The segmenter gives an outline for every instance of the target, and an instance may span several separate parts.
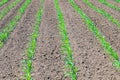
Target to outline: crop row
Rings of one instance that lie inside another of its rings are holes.
[[[96,7],[97,6],[95,6],[90,2],[88,1],[90,0],[83,0],[87,5],[95,11],[99,13],[105,17],[114,24],[118,26],[120,29],[120,24],[119,20],[115,18],[104,10]]]
[[[1,31],[0,29],[0,48],[2,48],[5,42],[8,38],[11,32],[12,31],[13,31],[17,24],[17,23],[21,18],[25,11],[27,7],[31,2],[31,0],[26,0],[22,5],[20,9],[18,11],[16,15],[17,16],[13,16],[15,17],[11,20],[10,21]]]
[[[2,6],[10,0],[2,0],[4,1],[0,1],[0,8]]]
[[[57,12],[58,24],[59,33],[61,36],[61,41],[62,43],[61,48],[62,52],[65,56],[65,61],[66,73],[65,71],[66,76],[70,76],[71,78],[71,80],[77,80],[77,74],[76,76],[77,70],[77,69],[74,64],[73,55],[73,54],[70,43],[66,28],[66,26],[65,22],[64,17],[61,10],[59,5],[59,1],[58,0],[54,0],[55,7]]]
[[[28,43],[28,46],[25,55],[26,53],[27,58],[22,61],[23,63],[23,71],[24,73],[23,78],[26,80],[33,80],[31,74],[32,69],[33,69],[32,65],[32,61],[34,57],[36,49],[37,43],[37,38],[39,35],[39,27],[41,23],[41,19],[43,12],[43,5],[42,8],[41,6],[35,16],[35,21],[36,21],[33,27],[33,32],[31,33],[30,40]],[[44,4],[44,0],[42,0],[41,3],[42,4]]]
[[[108,53],[113,60],[114,67],[115,66],[118,68],[120,68],[120,63],[118,54],[111,46],[109,42],[107,42],[106,37],[105,39],[104,35],[101,34],[101,33],[95,25],[93,21],[78,7],[80,6],[76,6],[78,5],[73,1],[75,0],[69,0],[69,2],[73,7],[80,15],[80,16],[86,24],[88,29],[93,33],[100,42],[105,51]],[[91,6],[92,5],[91,3],[90,5],[88,0],[85,0],[83,1]]]
[[[6,16],[7,13],[21,1],[22,0],[15,0],[15,1],[11,3],[11,4],[6,6],[3,10],[0,11],[0,19],[1,21],[3,17]]]
[[[120,12],[120,8],[115,5],[110,3],[105,0],[98,0],[98,1],[107,6],[111,8]]]
[[[113,0],[116,2],[120,3],[120,0]]]

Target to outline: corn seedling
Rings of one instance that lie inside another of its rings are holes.
[[[120,12],[120,8],[115,5],[114,5],[110,3],[105,0],[98,0],[99,2],[111,8]]]
[[[8,38],[10,34],[11,31],[13,31],[17,24],[17,23],[21,18],[25,11],[27,7],[31,2],[31,0],[26,0],[24,4],[23,3],[20,9],[19,9],[16,15],[6,26],[4,26],[6,27],[1,30],[0,31],[0,48],[2,48],[4,43]]]
[[[113,62],[114,66],[117,66],[115,67],[120,68],[120,62],[118,54],[111,46],[109,42],[107,42],[106,38],[105,38],[95,25],[93,21],[92,23],[92,20],[79,8],[74,1],[75,0],[69,0],[69,2],[75,10],[76,11],[80,14],[80,16],[86,24],[88,29],[93,33],[100,42],[102,46],[106,52],[106,54],[107,52],[114,61]]]
[[[0,1],[0,8],[2,6],[10,0],[2,0],[4,1]]]
[[[23,69],[24,75],[23,76],[25,80],[33,80],[31,74],[32,68],[33,70],[32,64],[32,60],[34,56],[37,44],[37,38],[39,35],[39,28],[41,21],[41,19],[43,11],[43,7],[41,7],[38,11],[36,15],[36,22],[33,28],[33,31],[30,37],[30,41],[28,43],[28,47],[26,51],[26,53],[27,59],[26,59],[22,61],[23,63]],[[42,5],[44,2],[44,0],[42,0]]]
[[[65,65],[67,70],[65,74],[67,75],[65,76],[70,76],[71,78],[71,80],[77,80],[77,74],[76,76],[77,70],[77,69],[74,64],[73,61],[73,54],[70,43],[69,38],[67,34],[66,25],[64,19],[64,17],[61,10],[59,5],[59,1],[58,0],[54,0],[54,2],[57,13],[58,17],[57,15],[58,21],[58,26],[59,32],[61,36],[62,46],[61,44],[62,53],[65,54]]]
[[[99,13],[105,17],[114,24],[118,26],[120,29],[120,23],[118,19],[116,19],[111,15],[104,10],[96,7],[97,6],[95,6],[90,2],[88,1],[90,0],[83,0],[87,5],[95,11]]]
[[[120,3],[120,0],[113,0],[116,2]]]
[[[15,1],[11,3],[11,4],[6,6],[1,12],[0,10],[0,20],[2,20],[5,15],[14,7],[22,0],[15,0]]]

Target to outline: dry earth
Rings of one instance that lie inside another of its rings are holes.
[[[80,17],[80,16],[69,3],[68,0],[59,0],[59,3],[60,7],[65,19],[66,25],[67,30],[70,41],[71,46],[73,50],[73,54],[75,66],[78,68],[77,76],[77,80],[120,80],[120,71],[119,71],[114,67],[112,65],[109,55],[106,54],[99,41],[92,33],[87,27],[87,26],[84,22]],[[42,20],[39,29],[39,36],[37,40],[37,47],[35,55],[33,61],[33,70],[31,74],[34,80],[70,80],[70,78],[68,77],[64,78],[64,70],[65,72],[64,63],[64,56],[65,55],[61,54],[60,48],[61,42],[61,36],[59,35],[59,31],[57,25],[57,13],[54,4],[54,0],[45,0],[44,4],[43,5],[43,10]],[[32,32],[34,23],[35,23],[35,17],[36,13],[42,4],[41,4],[40,0],[32,0],[31,4],[30,4],[22,17],[22,19],[18,22],[16,27],[11,33],[9,38],[6,42],[4,46],[0,50],[0,80],[22,80],[21,78],[23,74],[22,69],[22,65],[21,61],[25,58],[25,51],[28,45],[28,41],[30,40],[30,36]],[[112,46],[119,54],[120,56],[120,28],[113,24],[100,14],[94,11],[81,0],[74,0],[79,7],[89,16],[96,25],[98,29],[103,33],[107,40]],[[2,28],[16,15],[17,11],[24,2],[26,0],[21,0],[21,2],[4,17],[0,22],[0,29]],[[120,12],[114,10],[100,3],[96,0],[88,0],[91,2],[96,6],[108,12],[114,17],[120,21]],[[1,10],[11,3],[11,2],[15,0],[10,0],[9,2],[3,5],[0,9]],[[116,6],[120,7],[120,4],[115,2],[112,0],[108,0],[108,3],[109,2],[116,5]]]

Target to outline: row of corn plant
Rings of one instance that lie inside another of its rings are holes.
[[[120,3],[120,0],[113,0],[116,2]]]
[[[2,6],[10,0],[2,0],[4,1],[0,1],[0,8]]]
[[[33,27],[33,31],[30,37],[30,41],[28,42],[28,46],[26,50],[26,59],[25,59],[21,62],[23,62],[23,71],[24,73],[23,78],[26,80],[33,80],[31,75],[32,69],[33,71],[32,61],[34,57],[36,49],[37,43],[37,38],[39,35],[39,27],[41,23],[41,19],[43,12],[43,6],[41,7],[40,8],[36,14],[35,19],[36,22],[35,23]],[[41,3],[42,5],[44,2],[44,0],[42,0]]]
[[[98,0],[99,2],[111,8],[120,12],[120,8],[115,5],[110,3],[105,0]]]
[[[80,16],[86,24],[88,29],[93,33],[100,42],[106,53],[108,53],[113,61],[113,65],[117,67],[118,68],[120,68],[120,62],[118,54],[111,46],[109,42],[107,42],[106,38],[105,38],[103,34],[102,36],[102,34],[95,25],[93,21],[83,12],[84,11],[80,9],[78,5],[77,7],[77,4],[73,1],[75,0],[69,0],[69,2],[75,10],[76,11],[78,12]]]
[[[95,11],[99,13],[105,17],[111,22],[116,25],[120,28],[120,21],[119,20],[115,18],[104,10],[96,7],[97,6],[95,6],[90,2],[88,1],[90,0],[83,0],[87,5]]]
[[[58,24],[59,34],[60,32],[61,38],[61,43],[62,41],[61,49],[63,54],[65,54],[65,64],[66,70],[65,75],[66,73],[65,78],[67,76],[71,77],[71,80],[77,80],[77,69],[74,64],[73,57],[73,53],[71,47],[69,38],[67,33],[66,26],[63,14],[61,10],[59,5],[59,1],[58,0],[54,0],[54,4],[57,12]]]
[[[0,11],[0,20],[2,20],[5,15],[13,8],[22,0],[15,0],[15,1],[11,3],[11,4],[6,6],[3,10]]]
[[[14,17],[4,28],[0,30],[0,48],[2,48],[5,42],[8,38],[11,32],[12,31],[13,31],[16,26],[18,21],[20,20],[22,16],[25,12],[25,11],[30,3],[31,3],[31,0],[27,0],[22,4],[21,9],[20,7],[17,13],[15,17],[14,15]]]

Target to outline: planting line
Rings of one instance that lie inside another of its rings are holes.
[[[116,2],[120,3],[120,0],[113,0]]]
[[[5,15],[13,8],[20,2],[22,1],[20,0],[15,0],[15,1],[11,3],[11,4],[6,6],[1,12],[0,10],[0,20],[2,20]]]
[[[21,8],[19,9],[16,15],[17,16],[13,16],[15,17],[5,26],[6,27],[1,30],[0,31],[0,48],[2,48],[4,44],[4,43],[8,38],[10,34],[10,32],[12,32],[16,26],[18,21],[19,21],[27,8],[27,7],[31,2],[31,0],[27,0],[23,3],[25,4],[22,4]]]
[[[4,0],[0,2],[0,7],[9,1],[10,0]]]
[[[37,38],[39,35],[39,27],[41,23],[41,19],[43,12],[43,4],[41,8],[40,6],[40,8],[36,14],[36,20],[35,24],[33,28],[33,31],[30,37],[30,41],[28,42],[28,46],[26,50],[26,56],[27,58],[23,60],[22,59],[23,65],[23,73],[24,71],[23,78],[26,80],[33,80],[31,74],[33,68],[32,63],[33,58],[36,50],[37,42]],[[44,2],[44,0],[42,0],[41,4],[45,3]]]
[[[99,2],[111,8],[120,12],[120,8],[115,5],[110,3],[105,0],[98,0]]]
[[[67,75],[65,76],[70,76],[71,78],[71,80],[77,80],[77,69],[74,64],[73,58],[73,54],[70,43],[66,28],[66,26],[65,22],[64,17],[61,10],[59,5],[59,1],[58,0],[54,0],[54,2],[57,13],[58,17],[57,15],[58,21],[58,26],[59,32],[61,36],[62,46],[61,44],[62,53],[65,54],[65,66],[67,70],[65,74]]]
[[[78,5],[77,7],[77,4],[73,1],[75,0],[68,0],[69,2],[75,10],[76,11],[80,14],[80,16],[86,24],[88,28],[96,37],[100,42],[105,51],[108,53],[113,60],[113,65],[118,68],[120,68],[120,62],[118,54],[111,46],[109,42],[108,43],[105,37],[104,37],[95,25],[93,21],[83,12],[84,11],[80,9]]]
[[[88,1],[90,0],[83,0],[84,2],[85,3],[91,8],[95,11],[99,13],[105,17],[114,24],[116,24],[120,29],[120,21],[119,20],[115,18],[104,10],[96,7],[97,6],[95,6],[90,2]]]

